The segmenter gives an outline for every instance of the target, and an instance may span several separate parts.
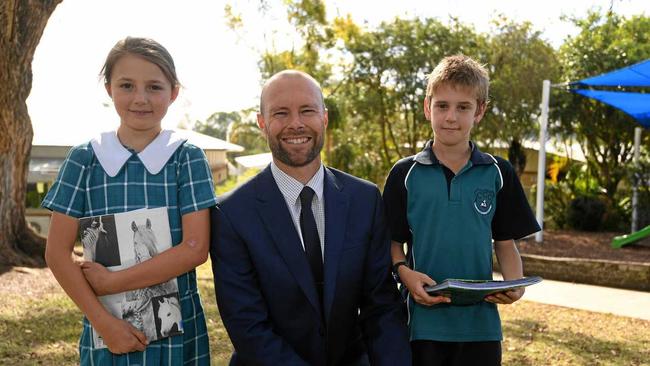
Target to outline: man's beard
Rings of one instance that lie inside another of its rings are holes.
[[[282,147],[281,138],[268,138],[268,144],[272,154],[272,156],[288,166],[295,167],[302,167],[312,162],[315,158],[319,156],[324,144],[324,140],[320,134],[320,136],[315,133],[309,135],[314,142],[313,146],[308,152],[304,160],[299,160],[293,159],[290,153]],[[303,154],[299,157],[305,156]]]

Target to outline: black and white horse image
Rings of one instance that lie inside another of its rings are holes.
[[[96,248],[99,238],[100,234],[108,234],[104,229],[101,217],[98,217],[92,221],[89,227],[84,230],[81,236],[81,240],[83,248],[84,256],[84,260],[95,261],[95,256]]]
[[[165,337],[182,333],[182,319],[181,310],[178,298],[174,296],[169,296],[153,300],[157,302],[158,308],[155,316],[158,318],[160,326],[159,331],[160,336]]]

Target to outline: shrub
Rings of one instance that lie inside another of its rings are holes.
[[[568,217],[570,204],[573,199],[573,193],[567,181],[563,181],[555,183],[550,182],[546,187],[545,193],[544,208],[546,219],[550,221],[556,228],[563,229],[569,227],[569,221]]]
[[[546,179],[545,198],[544,202],[545,208],[545,216],[551,225],[560,229],[569,228],[581,229],[573,223],[578,221],[571,219],[572,212],[571,206],[578,197],[596,197],[603,191],[598,186],[595,179],[591,177],[585,164],[568,161],[554,163],[557,172],[550,174],[558,180],[555,182],[551,179]]]
[[[30,190],[26,192],[26,208],[39,208],[41,203],[45,196],[45,193],[40,193],[35,190]]]
[[[568,221],[571,227],[575,229],[587,231],[595,231],[600,229],[603,218],[606,211],[606,206],[604,202],[597,197],[585,196],[579,196],[571,201],[568,212]]]

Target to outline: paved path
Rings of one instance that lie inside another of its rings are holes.
[[[617,315],[642,319],[650,321],[650,292],[645,292],[590,285],[571,283],[544,279],[541,283],[527,287],[523,300],[580,309],[597,312],[610,313]],[[500,275],[495,272],[494,279],[501,279]]]

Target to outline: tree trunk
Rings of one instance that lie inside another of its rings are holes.
[[[26,104],[26,100],[31,90],[32,78],[32,62],[35,50],[50,16],[61,0],[2,0],[0,4],[0,264],[9,265],[43,265],[44,239],[33,232],[25,222],[25,202],[28,167],[33,132]]]
[[[525,169],[527,159],[524,148],[518,140],[513,139],[510,144],[508,151],[508,159],[515,171],[518,177],[521,177]]]

